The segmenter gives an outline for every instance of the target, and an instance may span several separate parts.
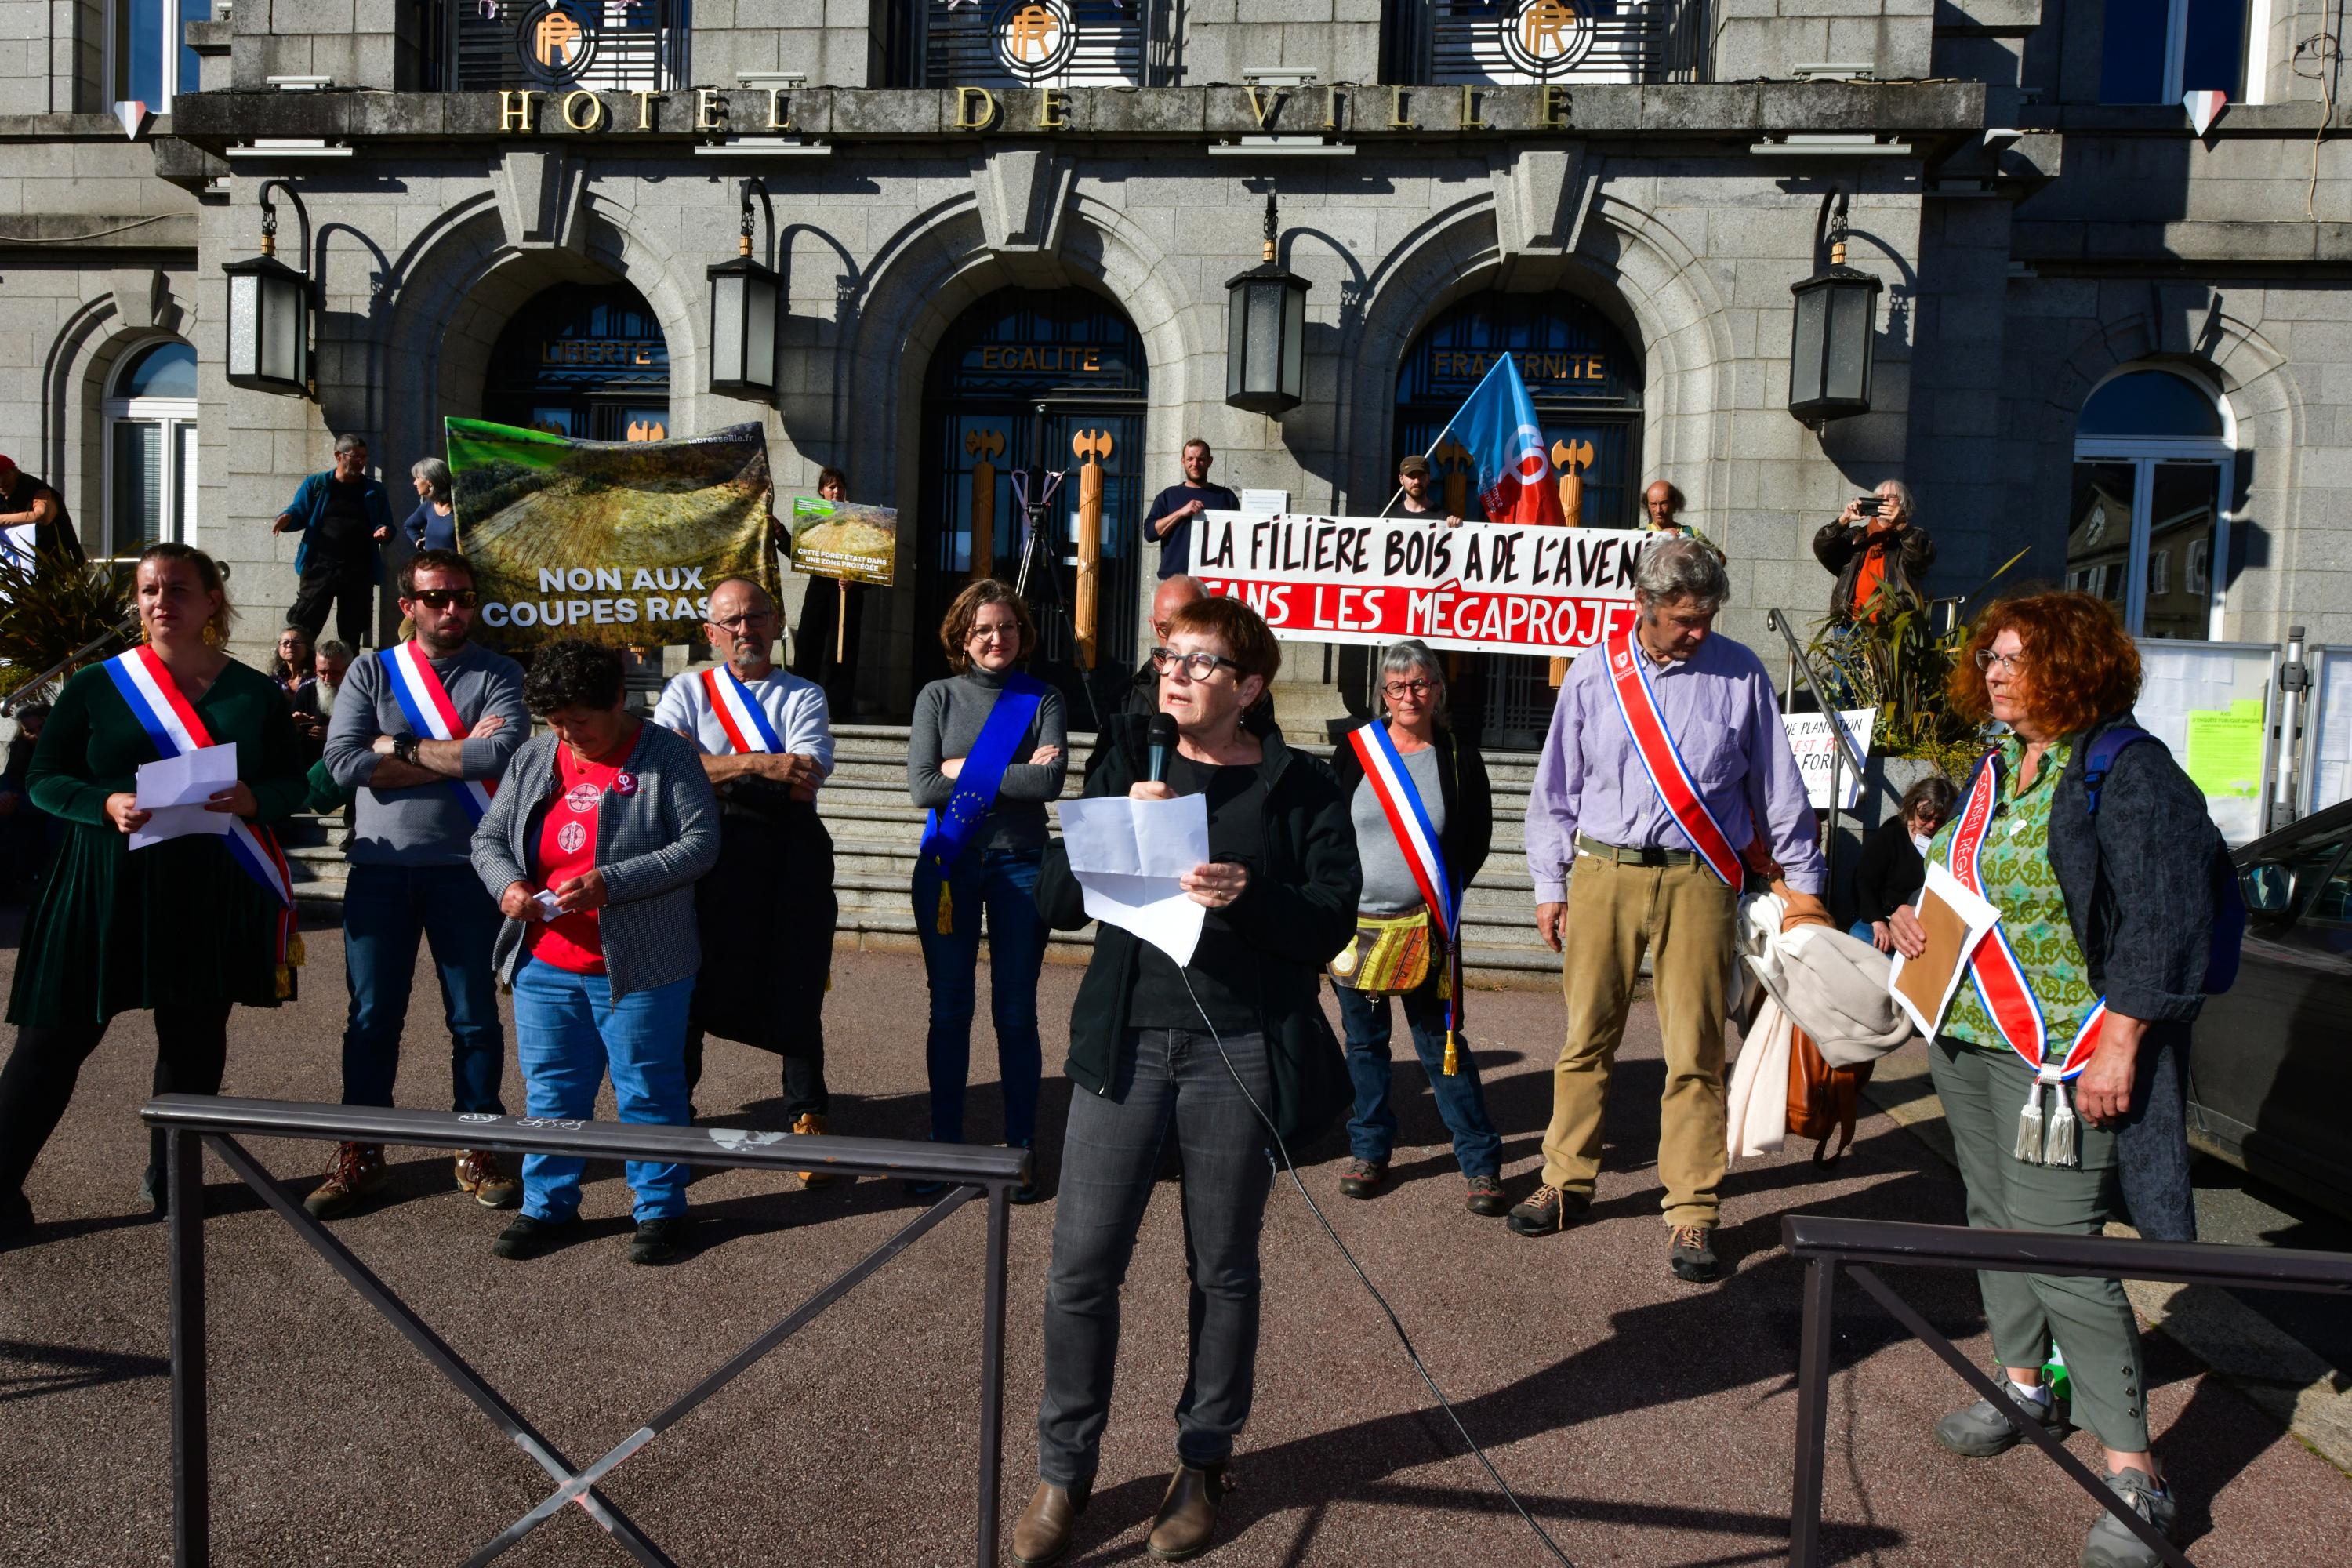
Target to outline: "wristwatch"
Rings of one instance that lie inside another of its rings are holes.
[[[411,766],[416,765],[420,740],[413,734],[404,734],[394,738],[392,755],[398,761]]]

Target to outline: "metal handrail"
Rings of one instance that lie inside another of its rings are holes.
[[[2168,1242],[1793,1215],[1783,1217],[1783,1243],[1806,1267],[1800,1353],[1797,1452],[1792,1488],[1790,1568],[1818,1568],[1822,1562],[1821,1510],[1826,1459],[1826,1424],[1835,1274],[1844,1267],[1868,1293],[1998,1410],[2006,1397],[1989,1376],[1876,1275],[1873,1264],[2216,1285],[2352,1295],[2352,1255],[2259,1247]],[[2194,1568],[2188,1558],[2035,1421],[2015,1426],[2139,1540],[2172,1568]]]
[[[206,1145],[546,1473],[556,1489],[467,1560],[487,1564],[568,1504],[577,1504],[641,1564],[672,1563],[598,1487],[603,1479],[968,1202],[983,1197],[988,1205],[981,1377],[981,1447],[976,1506],[976,1563],[986,1568],[997,1563],[1009,1216],[1013,1190],[1027,1180],[1032,1158],[1026,1150],[706,1128],[441,1112],[188,1095],[161,1095],[146,1103],[142,1118],[166,1133],[169,1210],[171,1390],[175,1562],[186,1568],[211,1563],[202,1152]],[[235,1134],[380,1143],[792,1171],[817,1169],[948,1184],[937,1201],[598,1459],[575,1466],[331,1232],[286,1193]]]
[[[1822,712],[1832,716],[1832,730],[1838,752],[1847,759],[1858,776],[1865,771],[1864,758],[1853,748],[1851,737],[1833,718],[1837,710],[1826,699],[1815,677],[1811,665],[1796,638],[1785,613],[1777,608],[1766,611],[1768,626],[1780,632],[1787,644],[1792,668],[1801,675]]]

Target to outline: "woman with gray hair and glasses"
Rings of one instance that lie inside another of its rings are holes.
[[[452,489],[453,478],[447,464],[438,458],[425,458],[412,465],[411,479],[419,503],[404,523],[404,531],[414,550],[457,551]]]
[[[1425,646],[1410,640],[1388,647],[1379,671],[1382,720],[1368,724],[1339,745],[1330,760],[1349,805],[1363,873],[1357,936],[1330,964],[1347,1037],[1347,1060],[1355,1095],[1349,1131],[1352,1158],[1339,1183],[1344,1195],[1369,1199],[1384,1184],[1398,1129],[1391,1091],[1391,997],[1401,998],[1412,1040],[1467,1184],[1465,1205],[1475,1215],[1500,1216],[1507,1206],[1499,1174],[1500,1140],[1486,1113],[1477,1070],[1461,1030],[1457,918],[1462,895],[1489,854],[1492,841],[1492,795],[1483,758],[1450,731],[1446,683],[1438,661]]]
[[[1817,560],[1837,578],[1831,604],[1831,618],[1835,624],[1874,618],[1872,602],[1883,589],[1897,598],[1920,598],[1919,584],[1936,558],[1933,540],[1916,521],[1916,503],[1909,487],[1897,479],[1883,480],[1872,494],[1851,500],[1837,518],[1819,530],[1812,542]]]

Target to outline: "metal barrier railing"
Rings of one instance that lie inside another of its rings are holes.
[[[1895,1265],[2352,1294],[2352,1255],[2260,1247],[2180,1243],[1793,1215],[1783,1217],[1783,1242],[1806,1267],[1800,1357],[1797,1447],[1791,1512],[1791,1568],[1819,1568],[1833,1293],[1836,1271],[1844,1267],[1867,1292],[1997,1409],[2006,1404],[1992,1380],[1880,1279],[1871,1265]],[[2129,1508],[2103,1481],[2036,1422],[2022,1421],[2018,1428],[2168,1564],[2193,1568],[2191,1561]]]
[[[185,1095],[160,1095],[142,1109],[144,1121],[167,1131],[174,1560],[184,1568],[210,1563],[210,1510],[202,1152],[206,1145],[555,1482],[555,1489],[467,1560],[486,1564],[568,1504],[577,1504],[641,1564],[672,1563],[597,1487],[611,1472],[968,1202],[985,1197],[988,1206],[982,1359],[976,1563],[992,1568],[997,1560],[1006,1281],[1011,1193],[1027,1178],[1030,1153],[1011,1149],[733,1130],[477,1115]],[[940,1199],[603,1456],[575,1467],[336,1237],[285,1193],[235,1134],[791,1171],[814,1170],[947,1183]]]

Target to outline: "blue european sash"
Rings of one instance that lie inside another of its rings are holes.
[[[919,855],[941,879],[934,934],[952,933],[952,906],[947,878],[992,808],[1005,772],[1049,689],[1032,677],[1014,672],[1009,674],[958,774],[955,790],[946,805],[929,812]]]

